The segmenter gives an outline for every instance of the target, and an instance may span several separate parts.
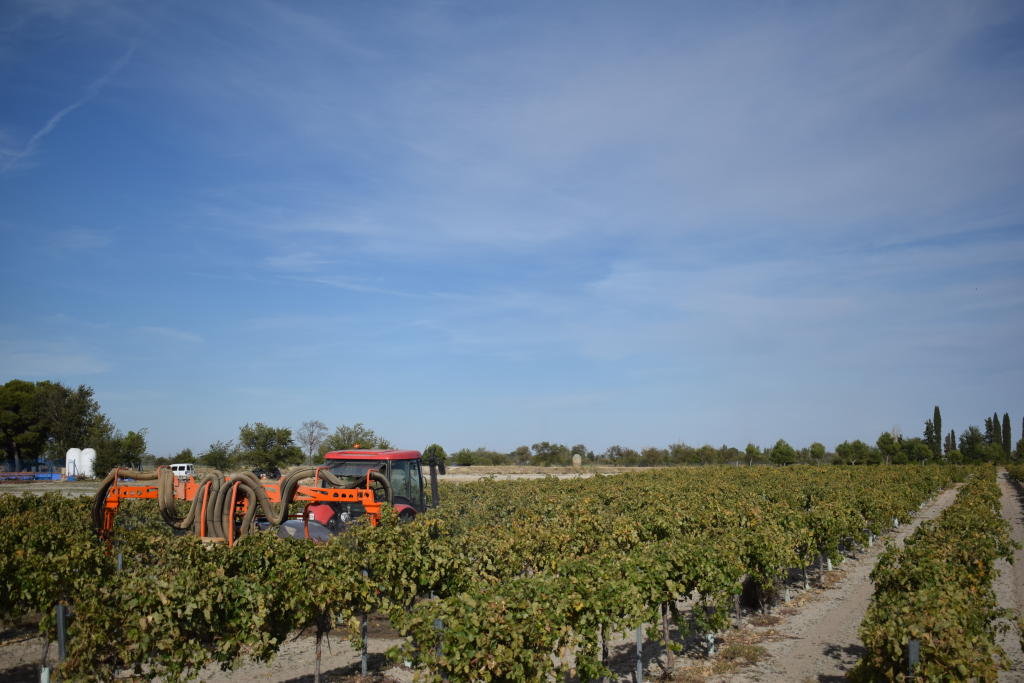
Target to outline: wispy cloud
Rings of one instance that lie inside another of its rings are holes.
[[[32,154],[38,142],[55,129],[62,119],[97,96],[105,85],[127,64],[138,45],[133,43],[131,47],[112,65],[110,69],[88,87],[85,95],[80,99],[54,114],[28,141],[20,151],[14,152],[7,152],[8,158],[2,171],[5,175],[20,162]]]

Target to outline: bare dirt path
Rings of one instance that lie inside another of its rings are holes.
[[[856,634],[874,591],[869,575],[886,542],[876,542],[873,547],[855,554],[839,567],[844,576],[831,589],[800,596],[798,601],[807,600],[800,609],[782,610],[791,613],[781,623],[770,628],[766,641],[760,643],[771,657],[757,666],[723,679],[736,683],[755,681],[838,683],[846,681],[845,674],[859,658],[864,650]],[[935,518],[956,499],[957,489],[951,488],[943,491],[915,515],[912,522],[901,526],[887,541],[899,544],[924,520]]]
[[[1024,550],[1016,550],[1013,565],[1001,560],[997,562],[996,567],[1001,573],[994,586],[1000,607],[1014,608],[1024,612]],[[1002,515],[1013,525],[1011,536],[1016,542],[1024,544],[1024,488],[1019,484],[1009,479],[1005,473],[1000,473],[998,482],[1002,493],[1001,506]],[[1009,655],[1012,661],[1011,671],[1000,672],[999,682],[1024,681],[1024,658],[1015,633],[1011,632],[1000,639],[1000,644]]]

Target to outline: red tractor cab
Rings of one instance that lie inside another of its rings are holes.
[[[390,490],[376,482],[372,482],[376,500],[390,502],[402,521],[410,521],[427,509],[424,472],[425,465],[430,473],[432,507],[436,507],[438,499],[437,472],[445,473],[443,460],[437,459],[432,451],[424,458],[420,452],[412,450],[396,450],[378,451],[358,449],[326,452],[324,464],[334,476],[341,478],[349,486],[365,486],[370,471],[380,473],[390,485]],[[333,534],[342,531],[348,524],[364,514],[365,510],[361,503],[355,501],[312,505],[309,510],[315,520],[325,525]]]

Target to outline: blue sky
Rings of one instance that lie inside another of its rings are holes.
[[[169,3],[13,1],[0,11],[0,377],[92,384],[104,410],[123,429],[149,428],[151,451],[160,455],[236,437],[239,425],[255,421],[294,428],[309,418],[335,425],[363,422],[402,447],[511,448],[544,440],[605,447],[756,443],[870,440],[895,424],[914,436],[939,403],[947,432],[1009,411],[1018,439],[1024,399],[1024,8],[1015,2],[707,3]]]

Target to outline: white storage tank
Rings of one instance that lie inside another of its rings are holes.
[[[95,476],[94,469],[94,465],[96,458],[96,451],[91,448],[86,448],[81,451],[79,468],[80,470],[80,474],[84,476]]]
[[[78,474],[80,469],[81,449],[75,448],[70,448],[66,454],[66,460],[65,471],[66,475],[71,476]]]

